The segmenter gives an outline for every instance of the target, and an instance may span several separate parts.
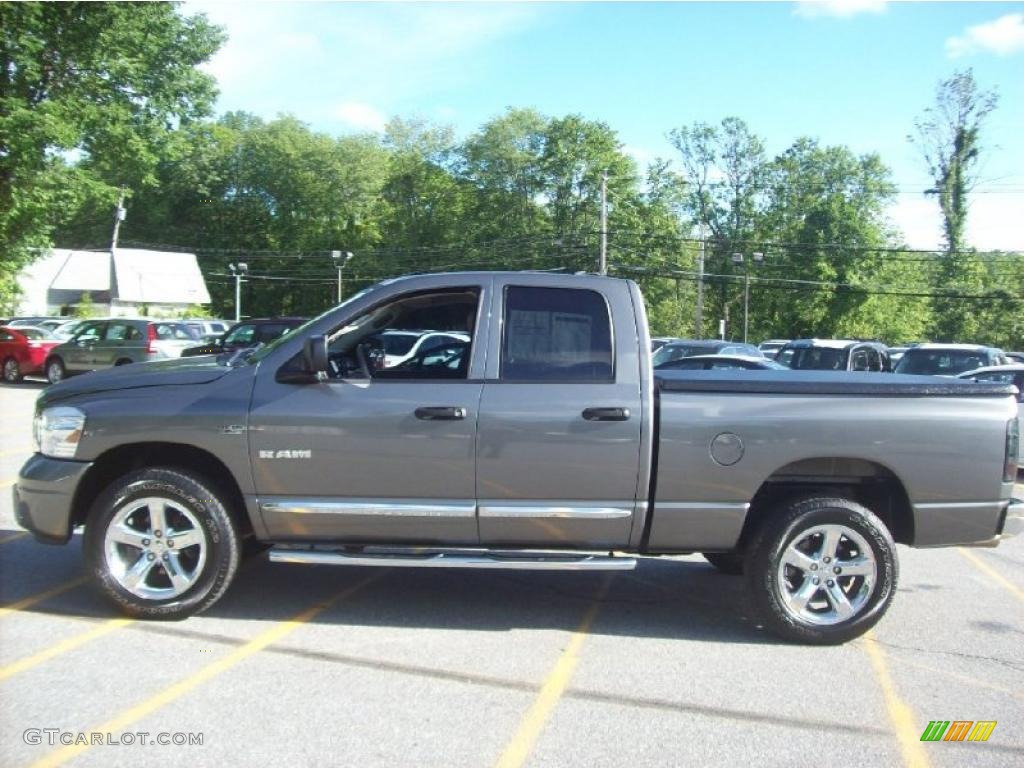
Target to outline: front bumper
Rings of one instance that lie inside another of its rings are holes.
[[[55,544],[64,544],[70,539],[72,528],[72,508],[74,497],[82,479],[93,463],[50,458],[36,453],[25,463],[12,490],[15,515],[17,523],[30,532],[41,542]]]

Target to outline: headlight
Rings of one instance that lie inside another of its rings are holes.
[[[44,455],[55,458],[73,458],[84,430],[86,414],[74,407],[53,407],[44,409],[41,413],[36,414],[33,426],[33,436],[37,450]]]

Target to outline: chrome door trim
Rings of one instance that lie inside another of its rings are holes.
[[[399,517],[428,517],[473,518],[476,514],[476,503],[444,500],[440,503],[436,500],[412,500],[372,501],[357,500],[335,501],[295,498],[280,498],[272,501],[261,501],[261,512],[302,515],[306,514],[325,515]]]
[[[621,502],[550,502],[546,504],[497,502],[493,503],[482,502],[479,508],[479,517],[484,518],[525,518],[595,520],[604,520],[629,518],[633,516],[635,501]]]

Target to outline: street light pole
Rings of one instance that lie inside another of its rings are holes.
[[[343,270],[348,261],[352,259],[354,255],[352,252],[343,252],[339,250],[332,250],[331,255],[337,271],[337,303],[341,304],[343,296]]]
[[[744,323],[743,342],[747,343],[748,339],[749,323],[749,302],[750,280],[750,267],[749,263],[745,261],[743,254],[735,252],[732,256],[732,261],[737,264],[743,264],[744,268]],[[762,252],[755,252],[750,255],[754,263],[759,263],[763,262],[764,256]]]
[[[242,261],[237,264],[229,264],[229,268],[235,279],[235,323],[241,321],[241,285],[244,280],[244,276],[248,271],[248,265]]]

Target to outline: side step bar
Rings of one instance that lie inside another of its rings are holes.
[[[348,552],[333,550],[302,548],[274,547],[269,552],[270,562],[312,564],[401,567],[507,569],[514,570],[633,570],[637,564],[636,558],[586,553],[561,553],[482,550],[397,550]]]

